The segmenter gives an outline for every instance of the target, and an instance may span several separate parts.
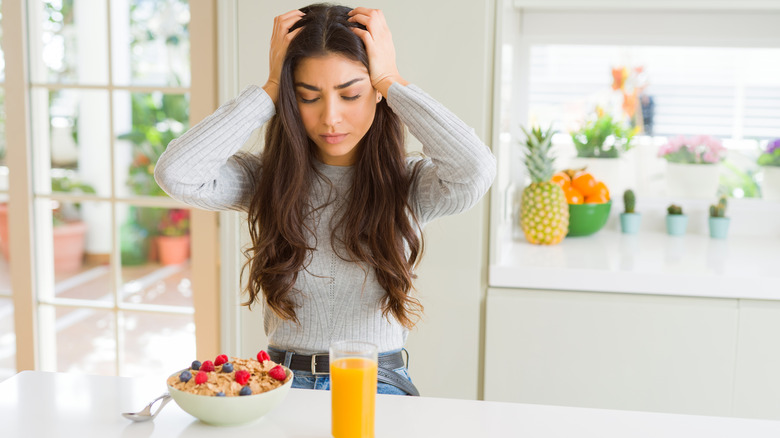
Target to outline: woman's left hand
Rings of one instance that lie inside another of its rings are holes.
[[[372,85],[387,99],[387,91],[392,83],[398,82],[404,85],[408,84],[400,75],[397,68],[395,56],[395,50],[391,34],[381,10],[358,7],[349,12],[349,21],[359,23],[365,26],[367,30],[356,28],[351,28],[363,41],[366,47],[369,63],[369,74]]]

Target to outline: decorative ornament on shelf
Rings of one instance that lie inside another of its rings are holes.
[[[636,200],[636,196],[633,190],[629,189],[624,192],[623,198],[624,202],[624,212],[620,214],[621,231],[625,234],[637,234],[639,230],[641,222],[641,213],[635,212]]]
[[[721,196],[717,204],[710,206],[709,229],[711,238],[721,239],[725,239],[727,235],[730,222],[730,218],[726,217],[727,200],[727,196]]]
[[[554,172],[553,165],[555,159],[551,154],[553,131],[552,127],[543,132],[540,127],[533,127],[530,132],[522,128],[527,138],[523,144],[524,161],[531,182],[522,192],[520,212],[520,225],[527,240],[533,244],[553,245],[561,242],[567,234],[569,223],[569,210],[564,191],[561,186],[551,180]]]
[[[761,167],[763,175],[763,182],[761,186],[762,190],[762,198],[766,200],[780,201],[780,137],[767,143],[766,149],[759,155],[757,162]]]
[[[682,207],[673,203],[667,208],[666,225],[668,234],[674,236],[680,236],[686,233],[688,218],[683,212]]]

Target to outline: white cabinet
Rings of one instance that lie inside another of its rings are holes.
[[[732,415],[732,397],[738,337],[739,300],[606,293],[547,291],[516,289],[488,289],[487,301],[484,394],[486,400],[709,415]],[[756,322],[753,331],[768,330],[753,341],[752,354],[760,354],[755,344],[760,339],[769,340],[771,331],[758,325],[773,322],[767,318]],[[779,370],[780,354],[774,351],[775,370]],[[750,375],[754,371],[743,365],[744,374]],[[743,377],[745,381],[760,378],[754,375]],[[756,362],[746,356],[746,363]],[[774,328],[780,324],[775,317]]]

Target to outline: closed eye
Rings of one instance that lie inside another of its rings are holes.
[[[354,96],[342,96],[343,99],[349,101],[353,101],[358,99],[362,96],[359,94],[358,94]]]
[[[305,104],[313,103],[320,99],[318,97],[311,99],[306,99],[302,97],[299,97],[301,102]]]

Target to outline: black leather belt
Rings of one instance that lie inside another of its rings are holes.
[[[310,355],[305,355],[293,353],[289,367],[292,371],[303,371],[310,372],[315,375],[324,375],[329,374],[329,353],[321,353]],[[401,351],[391,354],[378,357],[378,367],[388,370],[392,370],[406,366]],[[283,365],[285,361],[285,352],[271,351],[268,352],[272,361]]]

